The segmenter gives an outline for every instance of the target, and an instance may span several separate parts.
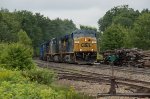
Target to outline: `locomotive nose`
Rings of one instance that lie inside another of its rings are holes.
[[[84,52],[88,52],[93,51],[91,52],[96,51],[97,51],[96,43],[96,39],[89,37],[84,37],[80,38],[79,37],[76,41],[75,39],[75,45],[74,43],[75,46],[74,47],[76,52],[79,52],[77,51],[82,52],[80,51]]]

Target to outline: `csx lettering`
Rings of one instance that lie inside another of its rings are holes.
[[[83,43],[82,42],[81,47],[91,47],[90,43]]]

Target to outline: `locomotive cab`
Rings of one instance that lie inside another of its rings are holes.
[[[73,33],[74,44],[74,48],[73,50],[75,55],[75,59],[77,63],[88,63],[90,64],[95,62],[96,61],[97,53],[97,43],[96,36],[96,32],[91,30],[79,30]]]

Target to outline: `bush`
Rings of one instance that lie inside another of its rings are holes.
[[[0,43],[0,56],[1,56],[4,50],[7,46],[9,44],[4,43]]]
[[[47,86],[42,86],[35,83],[23,83],[17,82],[19,83],[14,83],[3,81],[0,86],[0,99],[52,99],[54,97],[55,91],[49,87]],[[57,96],[59,96],[58,94]]]
[[[85,97],[85,96],[77,94],[76,92],[71,92],[71,90],[66,91],[62,90],[56,91],[50,87],[49,86],[41,85],[34,83],[14,83],[3,81],[0,85],[0,99],[83,99],[83,96],[84,98],[85,99],[91,99],[93,98]]]
[[[35,79],[32,81],[41,81],[39,82],[41,83],[45,83],[49,84],[52,81],[54,81],[49,77],[53,77],[54,73],[48,70],[44,69],[31,70],[30,72],[28,69],[28,72],[22,71],[16,71],[8,70],[0,68],[0,99],[83,99],[83,97],[88,97],[86,98],[84,99],[93,99],[86,96],[76,93],[73,87],[70,88],[57,86],[51,85],[47,85],[36,83],[38,82],[30,82],[31,78]],[[38,79],[38,77],[42,77],[42,80],[46,82],[41,82],[42,81]],[[27,74],[29,75],[27,76],[22,76],[23,73],[27,75]],[[32,76],[32,75],[34,76],[30,78],[28,77]],[[44,76],[39,76],[40,74]],[[43,77],[46,76],[45,78]],[[27,73],[31,73],[29,74]],[[51,80],[49,80],[50,78]],[[47,73],[44,73],[45,72]],[[48,80],[50,81],[47,81]]]
[[[31,99],[36,98],[41,99],[46,98],[48,99],[48,97],[50,98],[55,94],[55,90],[54,90],[50,87],[45,85],[41,85],[34,82],[29,81],[29,79],[24,77],[21,75],[21,71],[16,71],[8,70],[1,68],[0,69],[0,93],[1,93],[0,95],[0,99],[11,99],[9,98],[18,99]]]
[[[18,77],[18,72],[16,71],[7,70],[0,68],[0,83],[3,81],[9,81],[13,82],[17,81],[18,83],[19,79],[22,80],[20,79],[24,80],[22,79],[24,78],[19,75]]]
[[[32,53],[31,49],[26,47],[21,44],[15,43],[7,45],[6,46],[1,53],[0,59],[0,63],[3,67],[11,69],[23,70],[27,69],[31,69],[35,67],[35,65],[32,59]]]
[[[27,70],[29,71],[23,71],[22,74],[23,76],[27,77],[32,81],[37,81],[38,83],[45,84],[49,84],[47,85],[51,84],[55,77],[55,76],[54,72],[51,71],[46,69],[40,68],[36,68],[38,69]]]

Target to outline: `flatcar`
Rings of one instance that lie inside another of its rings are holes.
[[[54,38],[42,44],[41,43],[40,50],[40,59],[48,61],[61,62],[73,63],[86,64],[92,64],[96,61],[97,55],[97,45],[96,32],[91,30],[77,30],[73,32],[73,33],[65,35],[65,36]]]

